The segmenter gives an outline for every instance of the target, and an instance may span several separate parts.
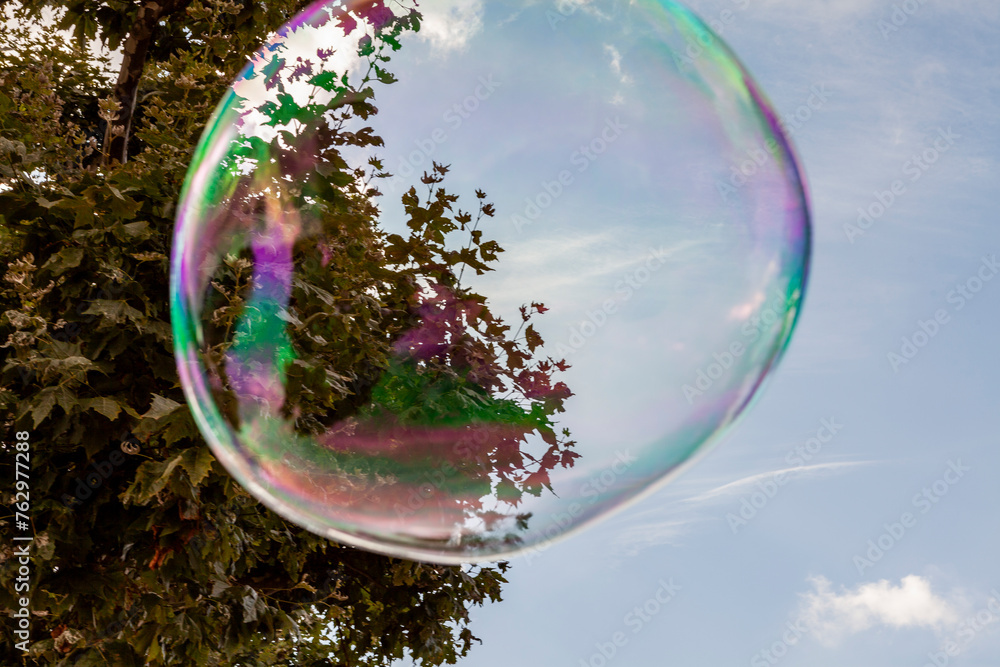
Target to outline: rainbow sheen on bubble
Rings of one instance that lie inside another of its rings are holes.
[[[568,2],[460,0],[389,3],[368,0],[313,4],[260,49],[221,102],[198,147],[179,206],[170,283],[176,356],[183,386],[199,427],[219,460],[257,498],[288,519],[333,540],[396,556],[446,563],[494,560],[542,546],[612,511],[671,477],[745,410],[787,345],[803,300],[810,247],[809,203],[793,151],[764,95],[726,45],[683,5],[663,0]]]

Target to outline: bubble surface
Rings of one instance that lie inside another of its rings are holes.
[[[380,1],[315,3],[261,47],[220,104],[198,147],[179,206],[172,259],[171,296],[175,349],[181,380],[196,421],[218,459],[254,495],[286,518],[333,540],[396,556],[446,563],[494,560],[544,546],[650,490],[711,443],[745,409],[786,347],[803,299],[810,247],[809,210],[803,179],[777,116],[735,55],[703,22],[680,4],[662,0],[529,2],[497,0]]]

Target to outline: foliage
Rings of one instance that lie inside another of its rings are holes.
[[[21,27],[0,39],[0,253],[7,268],[0,286],[0,416],[6,430],[29,430],[32,438],[32,632],[29,654],[22,656],[5,632],[0,648],[5,664],[126,665],[384,665],[408,652],[424,665],[452,663],[470,650],[469,607],[499,599],[506,562],[493,567],[443,567],[386,558],[330,542],[289,523],[249,498],[210,454],[184,405],[174,363],[165,286],[175,203],[196,143],[217,100],[263,38],[302,8],[301,1],[148,3],[84,0],[57,11],[58,25],[75,30],[79,43],[56,39],[52,25],[34,23],[48,3],[31,1],[13,9]],[[448,169],[436,164],[423,200],[414,188],[403,197],[412,232],[409,239],[377,232],[375,193],[336,163],[336,142],[352,138],[334,131],[330,155],[337,169],[316,163],[313,197],[325,203],[338,258],[353,258],[339,275],[317,273],[296,289],[297,366],[289,371],[300,432],[315,432],[364,408],[407,424],[441,421],[472,405],[495,418],[501,413],[541,435],[550,448],[530,467],[512,439],[505,451],[480,451],[505,477],[507,500],[514,505],[522,493],[539,493],[552,466],[573,464],[567,432],[557,436],[551,419],[570,391],[549,377],[563,362],[533,359],[542,341],[527,322],[543,305],[522,308],[522,326],[513,336],[481,297],[460,286],[464,267],[485,272],[502,250],[478,229],[479,220],[494,213],[481,192],[476,222],[439,186]],[[128,124],[121,126],[123,98],[107,65],[83,48],[94,37],[113,49],[125,43],[152,4],[173,13],[152,25]],[[248,313],[239,286],[246,259],[231,257],[219,274],[218,341]],[[6,539],[0,547],[0,607],[12,611],[16,560]],[[446,348],[421,349],[418,322],[455,329]],[[370,314],[373,327],[351,329],[356,318],[332,318],[320,292],[333,296],[341,313]],[[444,239],[452,232],[469,233],[467,247],[449,251]],[[4,444],[0,476],[12,479],[13,453]],[[501,403],[499,389],[517,390],[522,401]],[[365,297],[365,282],[380,285],[378,300]],[[410,361],[389,361],[403,347],[414,352]],[[110,146],[124,141],[126,159],[115,159]],[[100,487],[77,493],[96,472]],[[349,109],[355,115],[366,110],[363,95]],[[392,76],[380,68],[373,76],[387,84]],[[125,441],[120,466],[111,454]],[[11,516],[0,521],[11,532]]]

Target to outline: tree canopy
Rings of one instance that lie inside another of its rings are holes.
[[[470,606],[499,600],[506,562],[492,567],[438,566],[388,558],[331,542],[286,521],[252,499],[214,459],[185,406],[174,363],[166,284],[175,206],[199,137],[218,100],[260,42],[304,6],[303,2],[152,0],[132,2],[83,1],[70,3],[31,2],[6,6],[17,25],[0,38],[0,255],[7,267],[0,285],[0,414],[5,430],[31,433],[32,619],[26,655],[5,631],[0,649],[7,664],[140,665],[384,665],[409,653],[424,665],[450,664],[468,652],[475,638],[468,626]],[[457,208],[458,198],[442,187],[449,167],[438,165],[402,196],[410,237],[385,234],[378,229],[377,179],[384,176],[380,161],[354,170],[339,157],[344,142],[378,147],[377,135],[347,135],[330,108],[355,116],[375,112],[366,78],[350,99],[296,122],[331,123],[317,130],[327,144],[312,148],[306,189],[291,194],[293,206],[313,211],[329,244],[294,247],[297,263],[306,268],[282,324],[296,333],[286,370],[297,433],[320,434],[331,422],[354,418],[414,429],[477,413],[482,421],[515,426],[452,462],[510,505],[547,487],[547,470],[573,464],[572,441],[552,421],[571,392],[551,377],[566,364],[539,356],[543,342],[528,321],[546,308],[536,303],[524,306],[516,332],[490,311],[487,300],[460,284],[465,269],[489,271],[503,250],[478,225],[494,214],[485,192],[478,190],[475,215]],[[241,344],[240,324],[266,316],[246,293],[253,255],[229,255],[216,274],[211,354],[221,358]],[[16,559],[7,540],[0,547],[0,604],[8,615],[15,607]],[[527,433],[538,433],[549,447],[537,460],[518,450]],[[123,54],[118,69],[86,48],[94,39]],[[0,475],[13,479],[12,441],[5,441]],[[253,206],[253,192],[245,191],[231,206]],[[516,392],[518,402],[499,397],[500,390]],[[9,508],[14,495],[4,487],[3,504]],[[13,517],[2,516],[0,522],[10,532]],[[367,57],[388,62],[374,50]]]

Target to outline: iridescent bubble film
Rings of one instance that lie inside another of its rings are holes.
[[[687,8],[665,0],[421,0],[317,3],[280,30],[253,58],[212,117],[191,167],[179,210],[172,261],[171,289],[176,352],[182,382],[197,422],[219,460],[253,494],[284,517],[329,538],[386,554],[445,563],[491,560],[538,548],[634,499],[665,480],[710,443],[744,410],[786,347],[800,308],[808,265],[810,229],[805,187],[788,140],[763,94],[727,46]]]

